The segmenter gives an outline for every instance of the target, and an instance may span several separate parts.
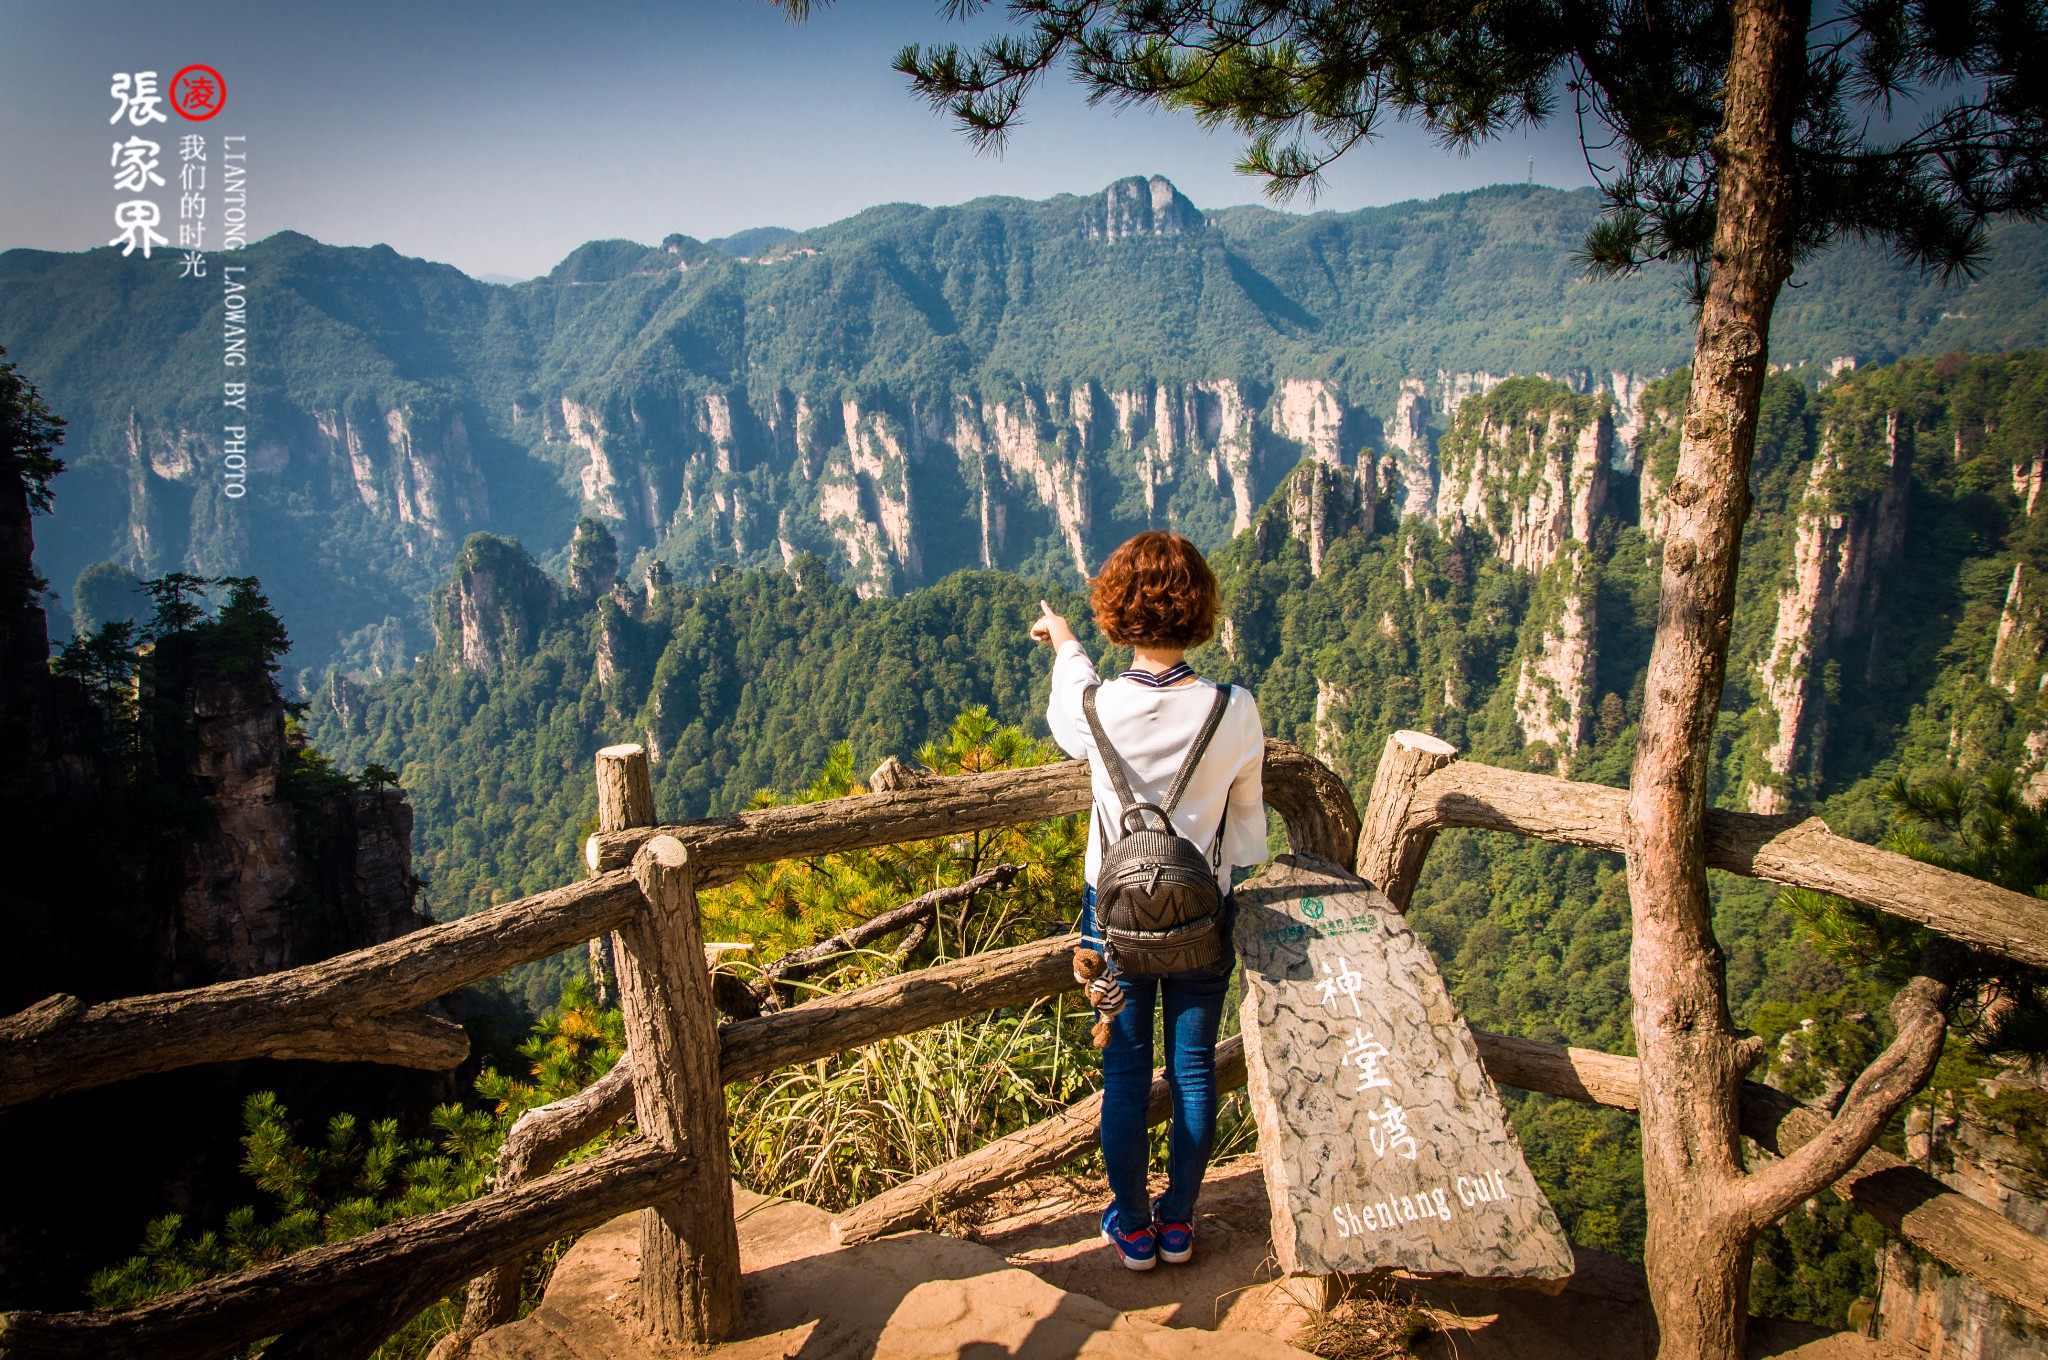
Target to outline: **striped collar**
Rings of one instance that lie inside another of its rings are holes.
[[[1136,668],[1124,670],[1119,678],[1150,688],[1159,688],[1175,686],[1195,676],[1196,672],[1185,661],[1175,665],[1164,672],[1156,674],[1146,670]]]

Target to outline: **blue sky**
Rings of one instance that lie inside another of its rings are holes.
[[[1043,86],[1003,158],[976,155],[949,124],[910,97],[889,61],[903,42],[966,37],[974,31],[944,22],[932,0],[843,0],[795,26],[762,0],[676,0],[669,4],[388,1],[323,6],[186,0],[175,6],[84,0],[11,0],[0,64],[0,248],[87,249],[113,236],[108,85],[113,72],[156,69],[163,80],[195,61],[218,68],[230,88],[224,112],[197,130],[247,136],[251,239],[288,227],[342,245],[382,244],[478,273],[539,274],[585,240],[619,236],[651,243],[676,230],[707,239],[759,224],[811,228],[883,202],[954,203],[993,193],[1036,198],[1095,191],[1120,175],[1165,174],[1203,208],[1259,200],[1259,184],[1232,171],[1238,139],[1203,131],[1187,118],[1089,107],[1070,86]],[[1526,178],[1569,188],[1589,183],[1570,119],[1461,158],[1403,125],[1337,165],[1320,200],[1292,208],[1344,210]]]

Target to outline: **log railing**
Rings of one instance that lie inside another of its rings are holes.
[[[1710,810],[1705,821],[1708,866],[1778,884],[1826,892],[1922,925],[1952,939],[2037,967],[2048,967],[2048,902],[1901,855],[1835,835],[1819,817],[1777,816]],[[1403,731],[1388,740],[1369,800],[1357,867],[1398,905],[1405,906],[1434,835],[1451,827],[1493,830],[1618,853],[1625,847],[1627,791],[1458,760],[1449,745],[1424,734]]]
[[[194,1064],[266,1055],[451,1067],[468,1048],[458,1029],[417,1009],[463,985],[614,932],[629,1051],[612,1073],[572,1098],[522,1116],[508,1135],[491,1195],[129,1308],[95,1313],[0,1315],[0,1360],[41,1356],[217,1357],[272,1335],[267,1357],[360,1357],[466,1277],[474,1280],[463,1327],[438,1353],[456,1357],[477,1332],[515,1312],[518,1263],[543,1244],[636,1208],[644,1211],[640,1315],[651,1333],[690,1346],[719,1339],[738,1318],[738,1274],[720,1086],[972,1014],[1028,1003],[1071,988],[1070,935],[949,961],[760,1016],[716,1026],[694,903],[698,890],[735,879],[747,865],[1019,824],[1084,810],[1090,794],[1083,762],[954,778],[915,777],[891,761],[865,796],[657,826],[642,752],[628,746],[599,754],[600,828],[587,845],[588,879],[352,954],[262,978],[90,1006],[60,996],[0,1022],[0,1105]],[[1405,732],[1390,740],[1362,820],[1337,776],[1287,743],[1268,743],[1265,787],[1296,851],[1353,864],[1404,907],[1435,833],[1449,827],[1487,828],[1613,851],[1622,848],[1624,795],[1617,790],[1468,763],[1435,739]],[[1714,813],[1709,824],[1711,863],[1762,879],[1836,893],[2008,957],[2048,965],[2048,906],[1833,834],[1819,822]],[[1913,1242],[2011,1301],[2048,1318],[2048,1255],[2040,1239],[1876,1150],[1837,1189]],[[890,1232],[1074,1156],[1094,1139],[1099,1096],[895,1188],[840,1217],[846,1241]],[[1630,1110],[1638,1091],[1635,1060],[1481,1033],[1481,1057],[1497,1082]],[[1743,1088],[1744,1131],[1769,1150],[1787,1152],[1825,1128],[1827,1116],[1759,1085]],[[639,1134],[570,1169],[551,1168],[631,1115]],[[1241,1051],[1218,1051],[1225,1083],[1242,1082]],[[1165,1115],[1164,1083],[1154,1086],[1155,1118]]]

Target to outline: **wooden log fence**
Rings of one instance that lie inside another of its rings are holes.
[[[19,1015],[0,1021],[0,1107],[191,1065],[266,1056],[304,1045],[307,1056],[357,1062],[373,1055],[309,1044],[308,1033],[403,1012],[518,965],[572,948],[624,922],[636,908],[640,893],[630,874],[619,870],[311,965],[255,978],[77,1007],[66,1018],[23,1033]]]
[[[272,1335],[272,1360],[360,1356],[463,1278],[479,1278],[462,1333],[516,1306],[516,1262],[546,1243],[633,1209],[650,1210],[640,1315],[654,1334],[696,1346],[725,1334],[740,1302],[722,1105],[707,1090],[975,1013],[1027,1003],[1071,988],[1070,935],[946,962],[750,1019],[716,1027],[694,893],[737,877],[747,864],[962,833],[1077,812],[1089,802],[1084,763],[942,779],[884,767],[864,797],[657,826],[638,748],[608,748],[598,760],[605,813],[587,847],[590,879],[302,969],[190,991],[86,1005],[62,996],[0,1021],[0,1105],[185,1065],[263,1055],[449,1065],[467,1052],[458,1030],[415,1009],[463,985],[617,930],[629,1055],[587,1091],[521,1118],[500,1153],[498,1184],[487,1197],[129,1308],[96,1313],[0,1315],[0,1360],[48,1356],[214,1357]],[[1435,739],[1405,732],[1390,741],[1362,819],[1334,774],[1287,743],[1268,743],[1267,792],[1296,849],[1355,864],[1404,907],[1435,833],[1450,826],[1495,829],[1612,851],[1622,848],[1624,792],[1468,763]],[[2031,899],[1834,836],[1820,822],[1716,812],[1709,820],[1710,862],[1761,879],[1836,893],[2024,962],[2048,964],[2048,909]],[[1836,1189],[1906,1237],[2012,1302],[2048,1318],[2048,1253],[2038,1239],[1885,1153],[1872,1151]],[[1095,1137],[1097,1096],[882,1194],[840,1218],[844,1240],[872,1238],[1069,1159]],[[1633,1059],[1478,1033],[1486,1069],[1502,1084],[1633,1110],[1639,1077]],[[1743,1088],[1744,1133],[1784,1154],[1826,1131],[1828,1116],[1761,1086]],[[642,1134],[565,1171],[549,1168],[632,1113]],[[1225,1085],[1243,1082],[1241,1047],[1218,1052]],[[1167,1108],[1163,1080],[1154,1084],[1155,1119]]]
[[[1705,823],[1708,865],[1784,886],[1823,891],[1914,922],[1949,938],[2037,967],[2048,967],[2048,902],[1834,834],[1819,817],[1775,816],[1710,809]],[[1364,819],[1372,834],[1360,844],[1359,873],[1375,882],[1399,906],[1406,906],[1429,843],[1440,830],[1457,827],[1492,830],[1618,853],[1625,849],[1627,791],[1438,756],[1445,744],[1424,733],[1396,733],[1378,770]]]
[[[278,1336],[389,1291],[405,1289],[432,1300],[505,1256],[533,1251],[562,1236],[582,1232],[676,1191],[689,1173],[689,1159],[672,1150],[636,1140],[529,1184],[222,1277],[134,1307],[96,1312],[58,1313],[11,1312],[0,1316],[0,1356],[41,1360],[212,1360],[268,1336]]]

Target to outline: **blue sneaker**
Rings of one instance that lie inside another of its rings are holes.
[[[1101,1236],[1116,1249],[1123,1266],[1134,1271],[1145,1271],[1153,1268],[1157,1259],[1157,1237],[1150,1224],[1134,1233],[1123,1233],[1119,1227],[1116,1208],[1113,1202],[1104,1212],[1101,1221]]]
[[[1187,1262],[1192,1257],[1193,1239],[1193,1228],[1190,1222],[1163,1220],[1159,1213],[1159,1202],[1155,1201],[1153,1205],[1158,1257],[1168,1263],[1179,1264]]]

